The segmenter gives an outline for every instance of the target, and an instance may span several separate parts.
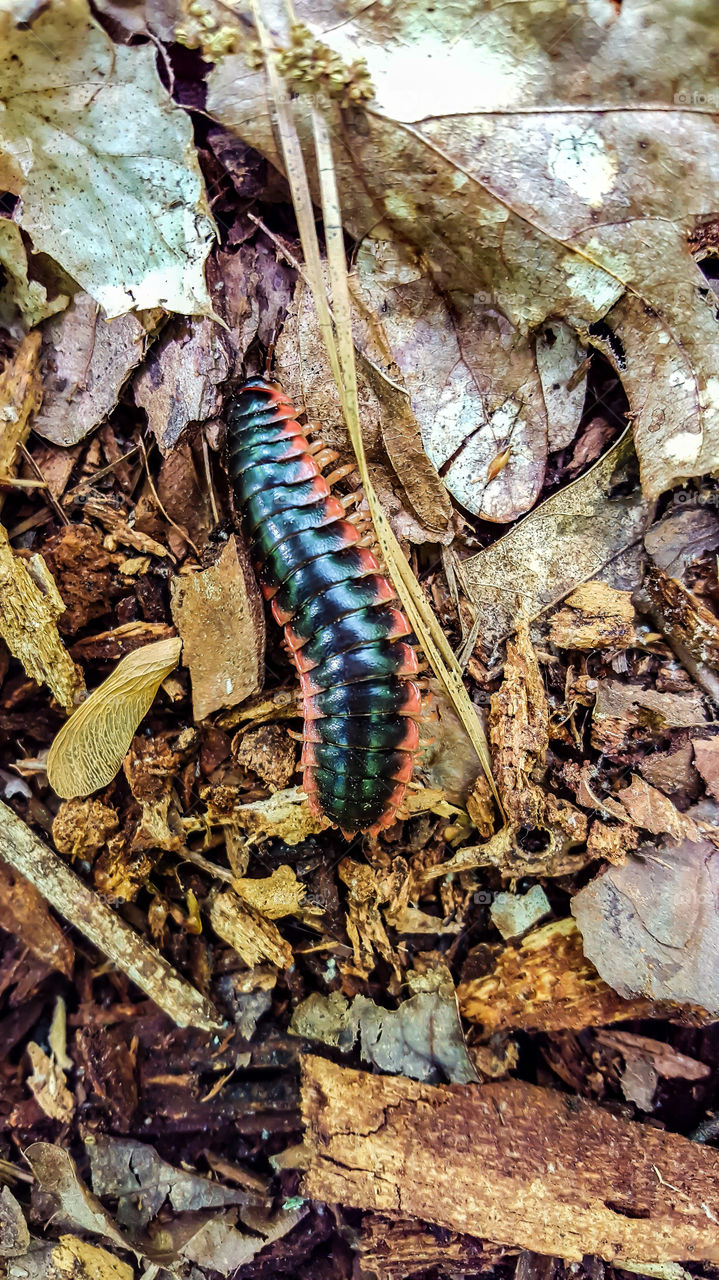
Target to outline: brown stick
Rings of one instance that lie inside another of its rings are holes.
[[[595,1104],[517,1081],[435,1088],[401,1077],[381,1077],[339,1067],[324,1059],[307,1055],[303,1060],[302,1103],[310,1165],[303,1181],[303,1192],[314,1199],[420,1219],[487,1240],[579,1261],[584,1254],[647,1263],[695,1259],[719,1260],[719,1154],[681,1137],[614,1116]]]

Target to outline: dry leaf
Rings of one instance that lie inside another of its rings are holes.
[[[706,4],[689,4],[678,13],[672,0],[614,6],[579,0],[560,32],[553,7],[499,6],[476,13],[463,7],[404,6],[388,25],[384,9],[365,5],[350,16],[332,0],[319,11],[309,0],[299,0],[292,13],[347,63],[362,56],[376,94],[370,103],[355,104],[351,116],[329,100],[322,102],[335,143],[337,171],[347,229],[356,240],[383,220],[396,237],[424,255],[433,278],[447,291],[480,293],[523,334],[556,317],[607,350],[629,391],[646,495],[654,497],[680,479],[712,472],[719,460],[719,341],[713,299],[691,250],[703,248],[700,215],[714,215],[716,204],[716,122],[711,103],[716,81]],[[237,54],[219,58],[210,79],[208,110],[280,167],[266,81]],[[305,106],[300,92],[295,108],[303,142],[309,138],[316,96]],[[287,19],[273,12],[273,45],[288,46]],[[580,119],[588,104],[602,106]]]
[[[631,741],[651,741],[655,733],[674,728],[689,728],[705,725],[707,718],[701,694],[698,690],[688,693],[670,693],[613,680],[599,680],[593,716],[591,741],[595,748],[610,755],[620,755]]]
[[[74,960],[74,946],[57,920],[52,916],[45,900],[34,886],[19,872],[0,860],[0,927],[15,935],[36,957],[50,968],[58,970],[68,978],[72,975]]]
[[[102,307],[88,294],[78,290],[65,312],[45,325],[42,333],[43,343],[44,395],[42,407],[35,420],[34,429],[44,438],[66,448],[82,440],[103,421],[116,405],[121,391],[131,372],[143,359],[153,331],[163,313],[159,310],[145,311],[108,320]]]
[[[208,806],[207,821],[234,824],[247,834],[248,838],[255,844],[275,837],[290,845],[300,844],[310,836],[325,830],[329,824],[325,817],[311,813],[305,795],[299,787],[277,791],[267,799],[250,803],[241,803],[241,793],[225,787],[219,787],[206,792],[203,797]]]
[[[715,799],[719,799],[719,737],[714,737],[707,740],[699,739],[692,739],[696,767],[705,783],[708,791]]]
[[[59,796],[70,798],[86,795],[110,783],[119,771],[137,728],[149,709],[163,680],[176,666],[180,656],[181,639],[174,637],[135,650],[122,659],[108,678],[94,690],[62,728],[54,740],[47,759],[47,773],[50,784]]]
[[[233,880],[233,888],[243,902],[268,919],[274,920],[290,914],[296,914],[302,910],[302,904],[306,891],[305,886],[297,878],[293,869],[287,865],[281,865],[269,877],[251,879],[245,878]]]
[[[172,614],[183,645],[183,662],[189,668],[192,687],[194,718],[199,722],[218,709],[235,706],[261,688],[265,637],[264,612],[257,584],[242,544],[232,535],[215,564],[199,572],[174,578],[171,585]]]
[[[618,1051],[624,1059],[625,1066],[620,1078],[621,1089],[626,1099],[646,1111],[651,1111],[655,1091],[660,1078],[694,1081],[705,1079],[711,1074],[711,1068],[706,1064],[679,1052],[669,1045],[648,1037],[625,1031],[602,1031],[596,1032],[596,1040],[604,1048]]]
[[[359,1034],[361,1058],[379,1070],[433,1083],[445,1076],[450,1083],[465,1084],[478,1081],[478,1077],[467,1051],[457,1009],[457,1000],[451,976],[446,968],[440,967],[423,974],[408,974],[408,983],[414,994],[395,1010],[384,1009],[363,995],[356,995],[350,1004],[338,991],[326,997],[314,992],[295,1009],[289,1030],[299,1036],[319,1040],[346,1053],[352,1049]]]
[[[39,683],[46,683],[60,704],[68,713],[73,710],[84,689],[84,681],[81,670],[71,659],[60,638],[57,627],[57,618],[66,610],[55,583],[41,555],[35,553],[27,561],[13,552],[4,528],[0,525],[0,635],[12,653],[20,660],[28,675]]]
[[[252,1202],[257,1199],[243,1189],[234,1190],[189,1170],[176,1168],[161,1158],[152,1146],[129,1139],[120,1139],[100,1134],[94,1134],[84,1139],[90,1160],[93,1191],[98,1196],[117,1200],[117,1220],[120,1226],[133,1233],[144,1230],[161,1211],[166,1202],[178,1213]]]
[[[30,1234],[21,1207],[11,1192],[8,1186],[4,1185],[0,1191],[0,1258],[15,1257],[23,1254],[30,1244]]]
[[[490,908],[490,915],[493,923],[500,933],[503,939],[508,940],[519,938],[542,919],[551,913],[551,906],[544,891],[540,885],[535,885],[524,894],[500,892],[494,895]]]
[[[30,1041],[26,1049],[32,1068],[32,1073],[27,1079],[27,1084],[43,1112],[52,1119],[68,1124],[72,1119],[75,1108],[75,1099],[67,1087],[67,1078],[64,1071],[53,1056],[48,1056],[36,1042]]]
[[[69,1153],[58,1146],[45,1142],[34,1142],[26,1149],[24,1154],[41,1189],[55,1198],[63,1220],[92,1234],[101,1236],[124,1248],[129,1248],[128,1243],[100,1202],[87,1188],[80,1177],[75,1163]]]
[[[31,329],[47,317],[64,308],[68,302],[68,297],[62,294],[52,300],[48,299],[46,288],[39,281],[28,279],[28,261],[27,254],[18,225],[9,218],[3,216],[0,220],[0,267],[2,271],[2,283],[0,287],[0,325],[15,337],[21,337],[24,329]]]
[[[629,548],[639,546],[648,517],[649,506],[636,489],[612,497],[612,489],[626,478],[632,457],[631,445],[626,437],[614,446],[588,473],[547,500],[494,545],[461,563],[461,577],[468,595],[482,620],[477,643],[487,658],[516,626],[520,615],[532,621],[583,582],[605,571]]]
[[[203,316],[197,319],[176,318],[170,322],[133,380],[134,402],[146,411],[148,423],[164,455],[169,453],[189,424],[202,423],[220,413],[223,400],[221,385],[227,378],[230,371],[231,344],[227,334],[215,321]]]
[[[55,259],[113,318],[130,310],[160,306],[187,314],[211,310],[202,269],[214,236],[187,114],[173,103],[157,72],[155,46],[115,46],[92,16],[85,0],[68,0],[63,5],[34,11],[28,18],[7,7],[1,18],[0,97],[6,104],[0,127],[3,154],[0,177],[3,187],[21,197],[21,224],[32,237],[35,249]]]
[[[719,970],[715,961],[719,950],[719,919],[715,907],[719,886],[719,854],[709,841],[695,842],[684,840],[680,845],[662,844],[656,849],[644,848],[642,858],[632,857],[622,866],[611,866],[572,898],[571,909],[582,935],[584,950],[604,979],[623,997],[639,995],[656,1000],[669,1000],[700,1007],[715,1017],[719,1014]]]
[[[70,1234],[62,1234],[56,1244],[34,1247],[17,1260],[17,1269],[10,1273],[10,1280],[133,1280],[135,1273],[131,1266],[106,1250]]]
[[[677,843],[684,838],[698,842],[702,837],[693,821],[687,814],[680,813],[670,799],[637,775],[633,775],[631,784],[617,793],[619,799],[635,825],[656,835],[663,834],[670,835]]]

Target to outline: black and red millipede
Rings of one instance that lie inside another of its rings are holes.
[[[422,694],[411,677],[418,671],[416,652],[407,641],[411,629],[372,551],[359,545],[360,535],[337,497],[333,496],[310,450],[305,427],[298,423],[294,406],[278,384],[258,376],[241,385],[227,415],[227,465],[261,587],[284,634],[300,678],[304,705],[303,784],[313,810],[325,814],[346,833],[377,831],[393,822],[412,773],[417,747]]]

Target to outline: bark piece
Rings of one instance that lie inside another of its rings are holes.
[[[5,529],[0,526],[0,635],[12,653],[19,659],[28,675],[41,684],[47,684],[56,699],[67,712],[72,711],[84,690],[84,680],[81,672],[65,649],[58,632],[57,619],[66,609],[42,555],[36,554],[26,561],[14,552],[10,545]]]
[[[594,965],[584,956],[581,934],[571,918],[550,923],[526,936],[519,947],[506,947],[501,953],[493,972],[485,976],[462,980],[457,991],[462,1014],[470,1020],[481,1023],[485,1034],[507,1028],[548,1031],[583,1028],[631,1018],[657,1016],[652,1011],[655,1007],[646,999],[633,1000],[623,999],[601,978]]]
[[[0,478],[13,476],[17,469],[19,444],[24,444],[29,433],[31,416],[39,407],[42,400],[43,390],[38,370],[40,336],[38,331],[32,331],[21,343],[13,360],[8,362],[0,375]],[[0,494],[0,508],[4,500],[4,494]]]
[[[293,963],[292,947],[282,936],[274,923],[246,904],[234,892],[226,891],[215,896],[210,907],[210,922],[215,932],[237,952],[249,968],[267,961],[281,969],[288,969]]]
[[[549,637],[551,642],[564,649],[590,650],[607,648],[616,649],[625,649],[635,644],[637,639],[634,627],[635,617],[630,592],[617,590],[599,580],[593,580],[577,588],[567,599],[564,607],[552,618]]]
[[[507,643],[507,655],[502,686],[492,697],[489,721],[489,736],[492,748],[494,774],[505,811],[513,825],[542,826],[544,816],[544,793],[531,776],[534,769],[543,765],[549,740],[548,711],[544,687],[537,659],[530,639],[528,623],[524,620],[518,625],[516,639]]]
[[[591,734],[592,745],[598,750],[613,755],[622,753],[632,740],[651,740],[656,733],[675,728],[689,728],[706,724],[707,718],[700,692],[682,693],[663,692],[613,680],[601,680],[598,685]]]
[[[182,979],[160,954],[140,937],[76,876],[65,865],[8,806],[0,801],[0,857],[27,877],[59,913],[74,925],[180,1026],[191,1025],[209,1031],[221,1024],[213,1005],[193,987]]]
[[[86,292],[78,291],[66,310],[43,325],[42,359],[45,389],[44,402],[35,424],[35,430],[46,439],[66,448],[82,440],[101,423],[116,405],[124,383],[143,358],[153,331],[163,313],[158,309],[123,315],[108,321],[103,309]]]
[[[252,770],[273,790],[280,790],[288,786],[296,768],[296,749],[285,728],[279,725],[270,723],[246,730],[242,736],[236,751],[236,762],[243,768]]]
[[[305,1195],[350,1207],[415,1217],[484,1239],[578,1261],[588,1252],[610,1261],[625,1259],[649,1263],[685,1259],[719,1259],[719,1235],[711,1208],[719,1196],[719,1154],[679,1136],[623,1120],[582,1099],[514,1081],[456,1087],[432,1086],[398,1077],[381,1077],[343,1068],[318,1057],[303,1057],[302,1107],[311,1162],[301,1184]]]
[[[417,1273],[432,1272],[439,1268],[442,1276],[450,1280],[464,1280],[468,1274],[474,1276],[482,1271],[490,1272],[507,1257],[505,1249],[467,1235],[438,1229],[416,1220],[370,1213],[363,1216],[359,1239],[363,1268],[368,1274],[380,1276],[384,1280],[406,1280]]]
[[[256,583],[238,539],[231,537],[214,565],[195,574],[174,578],[172,585],[172,614],[183,642],[183,662],[189,667],[192,686],[194,719],[199,722],[218,709],[233,707],[261,688],[265,633],[264,614]]]

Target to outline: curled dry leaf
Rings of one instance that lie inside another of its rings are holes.
[[[47,759],[47,775],[51,786],[63,799],[84,796],[110,783],[119,771],[137,728],[152,704],[162,681],[176,666],[180,656],[181,640],[174,636],[135,650],[121,660],[107,679],[95,689],[62,728],[54,740]]]
[[[584,951],[603,977],[622,997],[641,996],[697,1006],[715,1017],[719,1014],[719,971],[715,962],[719,949],[719,920],[715,907],[719,885],[719,854],[711,842],[684,840],[677,846],[665,842],[656,849],[644,848],[641,857],[633,857],[621,866],[612,866],[572,898],[571,909],[582,935]]]
[[[0,927],[16,936],[36,957],[50,968],[57,970],[69,978],[72,974],[75,954],[73,944],[59,923],[52,915],[45,900],[35,887],[20,872],[0,861]]]
[[[55,259],[113,318],[130,310],[159,306],[186,314],[211,310],[202,268],[214,235],[187,115],[173,101],[158,76],[154,46],[115,46],[92,16],[85,0],[69,0],[65,4],[35,11],[25,22],[11,6],[1,14],[0,98],[6,103],[0,127],[3,155],[0,176],[3,188],[21,196],[21,224],[33,239],[34,247]]]
[[[52,1119],[65,1123],[70,1123],[75,1109],[75,1098],[67,1087],[67,1078],[64,1071],[53,1055],[46,1054],[39,1045],[32,1041],[27,1044],[27,1052],[33,1072],[27,1079],[27,1084],[42,1111]]]
[[[388,25],[383,7],[362,6],[350,18],[337,0],[321,7],[299,0],[293,13],[347,62],[364,57],[376,96],[347,114],[330,102],[324,108],[335,143],[346,227],[358,239],[384,220],[394,236],[419,250],[442,289],[483,295],[522,335],[556,318],[605,348],[625,383],[632,406],[645,493],[652,498],[681,479],[711,472],[719,461],[719,337],[712,299],[693,252],[713,244],[717,181],[717,122],[710,105],[716,79],[705,4],[686,5],[679,14],[672,0],[614,6],[579,0],[569,24],[559,32],[553,10],[511,5],[468,13],[466,6],[401,8]],[[264,78],[235,54],[219,58],[210,80],[208,110],[280,166]],[[311,110],[299,98],[296,108],[303,142],[309,138]],[[273,43],[287,46],[286,19],[273,13]],[[666,85],[691,86],[672,101]],[[708,215],[704,239],[697,229],[697,213]],[[706,94],[706,108],[692,105],[694,95]],[[666,35],[671,30],[670,65]]]
[[[51,1143],[45,1142],[35,1142],[28,1147],[24,1154],[41,1190],[54,1197],[63,1219],[78,1228],[103,1237],[124,1248],[128,1248],[128,1243],[100,1202],[86,1187],[79,1174],[75,1162],[67,1151]]]
[[[490,658],[498,644],[514,629],[521,614],[531,621],[587,579],[609,575],[629,548],[639,548],[649,514],[649,505],[635,487],[629,493],[612,491],[631,477],[632,449],[627,437],[616,444],[588,473],[547,500],[494,545],[461,563],[461,576],[466,592],[483,619],[477,642],[483,654]]]

